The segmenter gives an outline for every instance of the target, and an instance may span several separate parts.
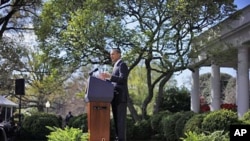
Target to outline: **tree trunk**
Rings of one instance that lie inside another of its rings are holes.
[[[128,98],[128,108],[134,121],[136,122],[141,120],[141,119],[138,115],[137,111],[135,109],[133,104],[133,100],[129,97]]]
[[[148,95],[144,101],[141,108],[142,112],[142,119],[146,119],[147,115],[147,107],[148,105],[151,101],[153,97],[153,87],[151,86],[149,86],[148,91]]]
[[[148,90],[148,94],[144,101],[143,102],[141,109],[142,111],[142,119],[145,119],[147,115],[147,107],[151,100],[152,100],[153,96],[153,90],[154,86],[152,85],[151,74],[151,68],[150,63],[151,59],[146,59],[145,62],[145,64],[147,72],[147,82]]]
[[[167,75],[160,81],[158,94],[158,95],[156,99],[153,111],[153,114],[157,114],[159,111],[161,103],[161,101],[163,97],[164,88],[165,84],[166,84],[173,74],[173,72],[169,73],[167,73]]]

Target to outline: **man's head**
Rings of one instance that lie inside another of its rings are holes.
[[[110,57],[112,61],[113,64],[121,58],[121,50],[118,48],[113,48],[110,53]]]

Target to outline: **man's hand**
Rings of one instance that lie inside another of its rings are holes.
[[[108,79],[108,81],[111,77],[112,76],[108,73],[100,73],[99,78],[103,80]]]

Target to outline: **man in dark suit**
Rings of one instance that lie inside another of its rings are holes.
[[[121,50],[118,48],[113,48],[111,51],[110,55],[113,65],[113,69],[112,74],[105,73],[101,73],[100,76],[103,79],[107,79],[113,83],[114,85],[114,97],[111,103],[113,116],[115,128],[116,137],[116,141],[126,141],[126,120],[127,108],[128,88],[127,82],[128,80],[128,76],[129,72],[126,63],[122,61],[121,56]]]

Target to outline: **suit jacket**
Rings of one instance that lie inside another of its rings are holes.
[[[123,102],[127,102],[128,96],[128,87],[127,83],[128,79],[128,75],[129,73],[127,65],[121,60],[120,60],[113,69],[112,75],[110,79],[111,83],[112,81],[114,85],[115,95],[114,93],[114,98],[118,103]]]

